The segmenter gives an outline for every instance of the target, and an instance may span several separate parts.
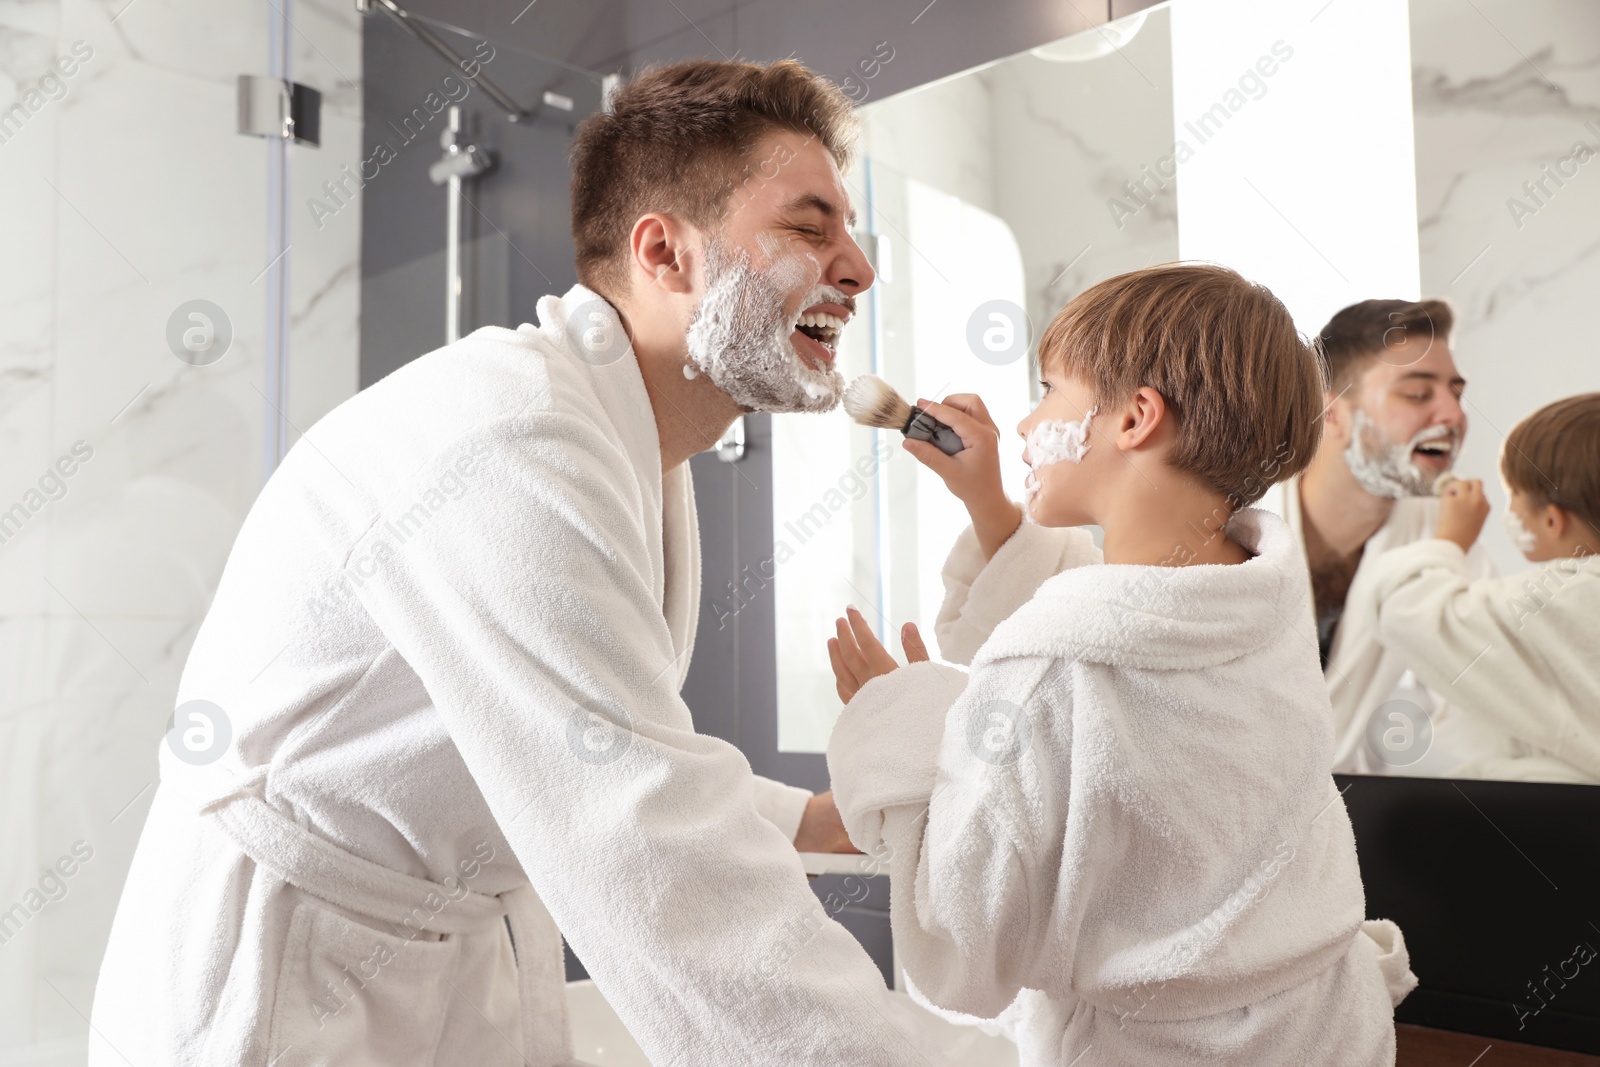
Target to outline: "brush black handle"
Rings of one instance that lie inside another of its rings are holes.
[[[911,417],[903,432],[908,439],[923,441],[931,443],[947,455],[953,456],[963,450],[965,446],[958,434],[949,426],[940,422],[918,408],[913,408]]]

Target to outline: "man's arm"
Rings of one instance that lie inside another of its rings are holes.
[[[892,1014],[880,974],[847,932],[822,914],[790,842],[756,811],[752,776],[743,755],[723,741],[697,733],[677,691],[680,665],[653,586],[640,488],[618,448],[583,421],[548,414],[501,421],[461,442],[479,459],[468,492],[439,509],[412,537],[385,555],[358,592],[367,609],[428,690],[479,789],[553,918],[652,1061],[664,1064],[922,1064],[926,1055],[883,1021]],[[376,526],[358,549],[370,552],[384,532]]]

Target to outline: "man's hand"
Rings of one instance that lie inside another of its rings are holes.
[[[1446,487],[1442,496],[1436,537],[1456,543],[1465,552],[1469,551],[1477,539],[1491,508],[1484,494],[1481,480],[1456,479]]]
[[[1001,480],[999,460],[999,431],[981,399],[973,393],[948,396],[943,404],[921,399],[916,405],[933,418],[950,426],[962,440],[965,449],[951,457],[930,443],[907,439],[905,449],[943,480],[947,487],[967,508],[986,559],[991,558],[1022,523],[1021,508],[1007,497]]]
[[[829,657],[836,677],[836,689],[842,701],[848,703],[859,689],[870,679],[897,669],[899,664],[878,639],[862,615],[854,607],[847,608],[847,617],[836,620],[837,636],[828,640]],[[907,622],[902,630],[902,644],[909,662],[927,661],[929,656],[915,624]]]
[[[808,800],[794,843],[796,851],[820,853],[853,853],[860,852],[851,843],[845,830],[832,793],[830,791],[814,795]]]

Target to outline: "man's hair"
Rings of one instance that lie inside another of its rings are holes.
[[[1501,455],[1501,473],[1509,486],[1529,496],[1538,505],[1555,504],[1584,521],[1595,535],[1600,535],[1600,393],[1587,393],[1566,398],[1543,407],[1519,422],[1507,436]]]
[[[1089,383],[1100,406],[1121,404],[1143,385],[1159,392],[1175,419],[1178,440],[1170,464],[1194,476],[1238,507],[1257,501],[1272,484],[1297,474],[1311,461],[1320,439],[1324,380],[1317,354],[1298,333],[1286,307],[1267,289],[1220,265],[1167,264],[1113,277],[1076,296],[1050,323],[1040,341],[1040,367]]]
[[[607,109],[588,117],[578,128],[571,152],[572,228],[579,281],[600,292],[618,294],[627,287],[626,257],[632,228],[640,216],[653,212],[667,213],[704,229],[722,219],[732,190],[752,177],[759,162],[751,158],[760,140],[775,132],[787,131],[818,139],[843,171],[852,157],[857,126],[850,100],[838,87],[791,59],[765,65],[743,62],[696,60],[648,69],[614,92]]]
[[[1350,305],[1337,312],[1321,330],[1317,343],[1326,362],[1330,388],[1341,391],[1355,382],[1373,361],[1384,352],[1415,338],[1447,344],[1454,324],[1452,307],[1443,298],[1418,301],[1373,299]]]

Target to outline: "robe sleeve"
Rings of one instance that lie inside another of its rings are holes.
[[[936,618],[935,631],[941,655],[952,663],[969,664],[992,630],[1031,598],[1044,581],[1066,569],[1101,562],[1101,554],[1088,531],[1077,528],[1047,528],[1025,521],[987,562],[970,525],[957,540],[941,573],[947,595]]]
[[[677,690],[680,665],[652,577],[647,478],[591,422],[561,413],[541,412],[503,419],[471,430],[450,452],[477,458],[470,485],[399,545],[380,519],[354,549],[378,561],[357,589],[365,608],[422,682],[516,857],[563,934],[645,1053],[655,1063],[923,1064],[941,1055],[887,1020],[895,1014],[879,972],[849,933],[823,913],[790,841],[758,812],[750,766],[735,746],[697,732]],[[418,474],[418,487],[437,485],[448,469],[442,459]]]
[[[840,810],[854,844],[889,868],[893,935],[899,959],[918,991],[939,1008],[982,1018],[998,1017],[1029,982],[1055,880],[1035,859],[1040,817],[1055,813],[1041,798],[1047,794],[1065,796],[1066,783],[1042,781],[1066,774],[1067,763],[1042,758],[1047,749],[1034,692],[1050,661],[1018,658],[981,666],[972,676],[938,663],[915,664],[869,681],[849,704],[836,724],[828,749],[829,768]]]
[[[814,794],[810,791],[755,774],[753,783],[755,807],[760,815],[779,829],[791,843],[798,833],[807,803]]]
[[[1562,610],[1563,584],[1584,581],[1573,562],[1563,560],[1523,576],[1472,579],[1468,557],[1450,540],[1431,539],[1387,551],[1374,562],[1372,584],[1362,602],[1383,645],[1400,655],[1424,682],[1462,712],[1480,717],[1512,736],[1600,777],[1600,715],[1588,714],[1588,699],[1564,688],[1565,680],[1592,677],[1593,632],[1585,639],[1572,631],[1576,616]]]

